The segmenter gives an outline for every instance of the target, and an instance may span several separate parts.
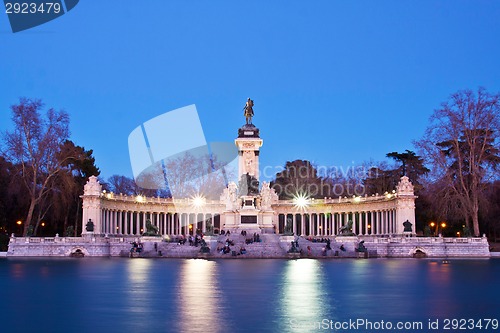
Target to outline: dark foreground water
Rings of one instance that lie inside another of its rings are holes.
[[[0,332],[275,332],[314,332],[325,331],[348,332],[500,332],[500,328],[493,329],[500,319],[500,260],[453,260],[444,265],[441,260],[335,260],[325,261],[308,259],[292,260],[217,260],[88,259],[0,259]],[[409,329],[397,330],[398,321]],[[486,330],[487,319],[494,319]],[[429,319],[434,329],[429,330]]]

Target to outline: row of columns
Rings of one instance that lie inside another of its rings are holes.
[[[328,213],[307,212],[295,213],[284,213],[278,214],[278,232],[283,233],[288,220],[291,218],[293,233],[297,235],[308,236],[331,236],[340,234],[340,229],[351,221],[353,222],[352,227],[352,232],[357,235],[387,235],[396,233],[396,209],[389,210],[350,212]]]
[[[146,222],[149,218],[152,224],[158,228],[158,234],[163,235],[180,235],[193,234],[198,230],[204,233],[207,227],[207,222],[210,221],[213,227],[220,228],[220,214],[214,213],[185,213],[163,212],[148,212],[128,211],[104,209],[101,212],[101,232],[104,234],[129,235],[139,235],[146,231]]]

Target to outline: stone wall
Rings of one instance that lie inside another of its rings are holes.
[[[396,238],[381,238],[365,239],[364,245],[370,250],[376,250],[379,257],[397,258],[398,257],[412,257],[416,252],[420,252],[424,254],[428,257],[438,257],[442,258],[453,257],[460,257],[464,258],[471,257],[490,257],[489,245],[486,237],[478,238],[454,238],[432,237],[400,237]]]
[[[157,256],[160,250],[163,257],[197,257],[199,248],[188,246],[182,246],[175,243],[165,243],[158,237],[94,237],[89,234],[84,237],[47,237],[43,238],[33,237],[11,237],[7,257],[62,257],[69,256],[78,250],[88,257],[128,256],[132,242],[140,240],[144,245],[144,254],[149,253],[153,256]],[[428,257],[451,258],[486,258],[490,257],[489,245],[486,238],[454,238],[432,237],[387,237],[353,236],[345,237],[339,236],[337,237],[330,237],[332,249],[337,250],[342,244],[348,253],[354,254],[359,242],[364,239],[364,244],[371,256],[394,258],[411,258],[418,252]],[[274,258],[280,252],[286,258],[286,253],[294,236],[262,235],[266,239],[257,250],[272,253]],[[300,243],[301,248],[312,247],[312,257],[323,257],[320,250],[324,247],[324,243],[313,243],[301,238]],[[217,244],[217,238],[213,237],[207,237],[207,242],[214,254]],[[247,246],[250,253],[252,246]],[[266,257],[261,252],[260,257]],[[153,247],[157,242],[157,249]]]
[[[67,257],[78,250],[86,256],[95,257],[100,257],[119,256],[122,250],[129,251],[131,247],[130,243],[137,239],[132,237],[109,238],[88,236],[84,237],[59,237],[11,237],[7,254],[8,257],[41,257],[45,256],[52,257]]]

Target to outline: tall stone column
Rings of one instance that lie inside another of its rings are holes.
[[[311,235],[315,236],[319,236],[320,230],[320,225],[319,216],[317,213],[314,226],[314,233]]]
[[[402,176],[396,188],[397,201],[396,206],[396,234],[403,234],[404,228],[403,223],[406,221],[412,223],[412,234],[416,234],[415,229],[415,199],[418,197],[414,195],[414,188],[412,184],[407,176]]]
[[[101,226],[102,220],[101,207],[101,201],[102,187],[101,185],[95,176],[91,176],[84,187],[84,194],[81,196],[82,200],[82,235],[91,234],[101,234],[102,232]],[[93,223],[94,231],[90,232],[86,230],[86,226],[89,220]]]

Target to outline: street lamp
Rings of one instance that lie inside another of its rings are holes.
[[[447,226],[445,222],[442,222],[441,225],[441,233],[443,233],[445,227]]]
[[[436,236],[437,235],[438,227],[436,223],[435,222],[431,222],[430,225],[432,231],[434,228],[435,227],[437,228],[435,228],[434,232],[434,236]]]
[[[19,220],[15,223],[19,226],[20,233],[22,236],[22,229],[21,224],[22,226],[22,222],[23,221]]]

